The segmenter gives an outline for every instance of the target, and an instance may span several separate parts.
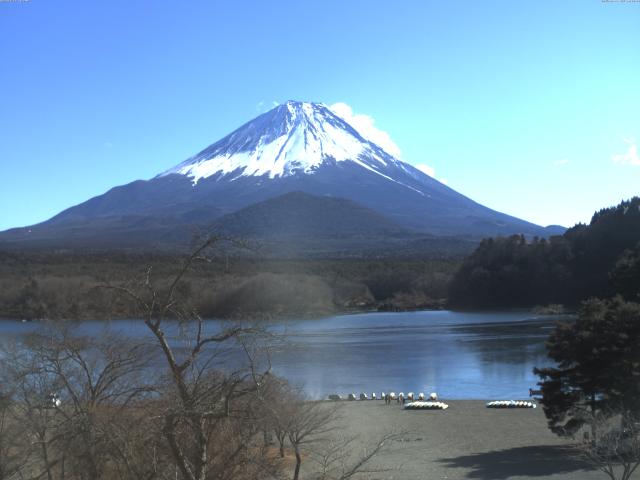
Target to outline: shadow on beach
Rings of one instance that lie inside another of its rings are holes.
[[[463,468],[469,470],[465,477],[474,479],[493,480],[507,479],[516,476],[546,477],[555,474],[564,474],[588,470],[593,470],[593,466],[575,457],[575,450],[568,446],[558,446],[541,445],[535,446],[520,447],[442,459],[437,461],[448,467]],[[575,478],[582,478],[578,474]]]

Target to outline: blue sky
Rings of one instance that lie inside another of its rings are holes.
[[[640,3],[591,0],[569,1],[334,1],[113,1],[106,2],[29,0],[0,3],[0,229],[36,223],[119,184],[149,178],[187,158],[275,103],[291,99],[348,104],[356,114],[366,115],[397,144],[405,161],[430,167],[454,189],[489,207],[541,224],[564,224],[588,221],[594,211],[640,193]]]

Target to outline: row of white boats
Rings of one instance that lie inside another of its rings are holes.
[[[388,402],[395,401],[402,404],[404,408],[409,410],[424,409],[437,409],[444,410],[450,407],[445,403],[438,401],[437,393],[434,392],[429,395],[427,400],[425,400],[425,395],[422,391],[416,396],[412,391],[405,395],[402,391],[398,395],[394,392],[381,392],[379,397],[375,391],[370,396],[366,393],[360,393],[359,398],[353,393],[348,394],[346,398],[336,394],[329,395],[328,399],[334,401],[345,400],[354,401],[358,399],[362,401],[371,400],[385,400]],[[535,409],[537,405],[533,402],[524,400],[497,400],[486,403],[486,408],[531,408]]]
[[[486,406],[488,408],[536,408],[536,404],[534,402],[526,401],[502,400],[497,401],[492,401],[487,403]]]
[[[402,402],[404,400],[412,402],[417,399],[419,401],[425,400],[425,395],[422,391],[416,396],[414,392],[410,392],[405,395],[403,392],[398,393],[392,392],[386,393],[382,391],[379,397],[375,391],[370,396],[366,393],[360,393],[358,398],[355,393],[351,393],[345,398],[338,394],[332,394],[328,396],[329,400],[335,401],[342,400],[356,401],[359,397],[359,400],[382,400]],[[438,395],[434,392],[428,396],[430,401],[437,401]]]

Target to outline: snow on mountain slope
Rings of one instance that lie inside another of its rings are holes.
[[[152,245],[154,241],[178,242],[192,226],[209,229],[214,220],[260,203],[260,212],[273,207],[280,215],[279,219],[287,218],[282,203],[272,203],[267,200],[296,192],[325,199],[330,198],[352,202],[385,218],[364,215],[373,225],[354,222],[362,237],[387,221],[400,226],[409,237],[416,232],[434,236],[457,236],[476,239],[482,237],[517,233],[546,236],[552,233],[539,226],[485,207],[395,157],[367,138],[324,104],[289,101],[255,118],[194,156],[149,180],[138,180],[111,189],[78,205],[69,208],[39,225],[0,233],[0,241],[23,242],[64,245],[69,243],[93,245],[98,241],[108,240],[113,244],[130,244],[134,238],[141,244]],[[317,231],[332,231],[337,224],[320,213],[322,208],[314,208],[313,220]],[[315,201],[315,205],[331,206],[336,203]],[[276,218],[267,211],[264,218]]]
[[[299,174],[313,174],[326,161],[350,161],[391,181],[396,181],[380,170],[391,165],[404,163],[385,152],[382,148],[364,138],[354,128],[323,104],[303,102],[288,101],[237,129],[229,135],[173,168],[164,172],[160,176],[176,173],[190,177],[195,184],[202,179],[218,174],[222,176],[231,176],[230,181],[245,176],[267,176],[271,179]]]

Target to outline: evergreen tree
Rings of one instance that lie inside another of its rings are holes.
[[[592,420],[599,414],[620,414],[625,423],[640,420],[640,304],[625,302],[620,296],[608,301],[595,299],[584,302],[577,320],[572,323],[567,322],[559,323],[550,336],[547,345],[549,356],[556,363],[556,367],[534,369],[535,373],[541,377],[542,403],[551,430],[560,435],[572,435],[586,424],[596,425]]]
[[[617,261],[615,266],[610,275],[611,284],[615,290],[627,300],[635,300],[640,298],[640,243],[633,249],[626,249]]]
[[[620,292],[627,300],[637,300],[640,287],[640,198],[636,197],[615,207],[601,210],[594,215],[589,225],[578,224],[566,231],[564,235],[552,237],[547,240],[535,237],[529,240],[517,235],[505,238],[485,239],[471,255],[465,259],[450,285],[449,298],[451,306],[469,308],[526,307],[556,303],[576,305],[582,300],[592,297],[610,297]]]

